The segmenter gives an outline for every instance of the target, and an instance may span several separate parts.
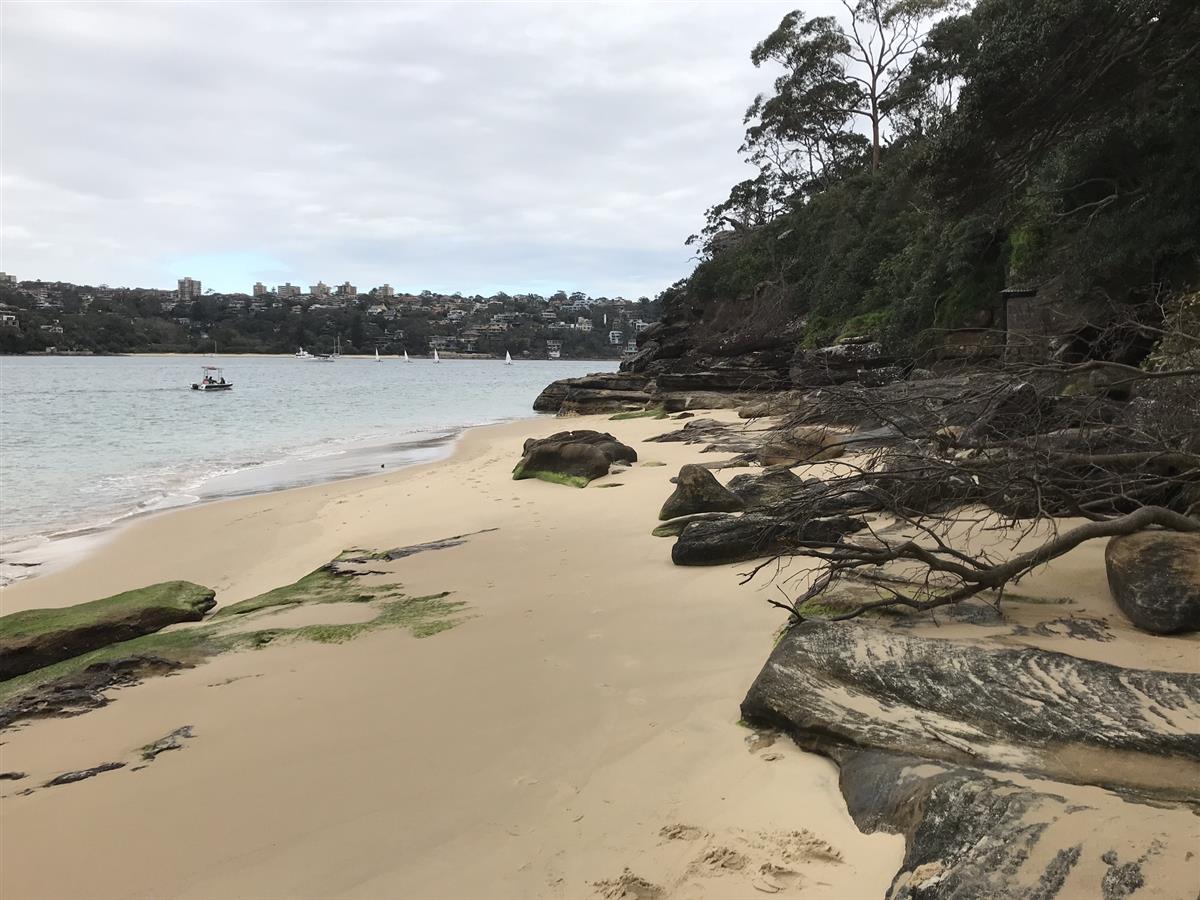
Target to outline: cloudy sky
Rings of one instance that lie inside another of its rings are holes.
[[[750,65],[749,50],[797,4],[813,15],[828,11],[825,0],[682,3],[102,3],[6,2],[2,25],[2,256],[0,267],[18,277],[163,287],[188,274],[219,290],[248,290],[253,282],[392,284],[399,289],[476,292],[578,289],[597,295],[651,295],[691,270],[691,252],[682,241],[703,225],[703,211],[750,171],[737,157],[743,109],[773,76]]]

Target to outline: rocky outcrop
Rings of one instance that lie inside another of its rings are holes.
[[[540,412],[586,414],[616,412],[632,407],[643,406],[650,402],[653,383],[651,379],[644,375],[626,372],[598,373],[577,378],[563,379],[553,382],[544,389],[534,401],[533,410]]]
[[[756,399],[738,407],[738,414],[740,418],[748,419],[771,416],[780,416],[791,415],[798,411],[804,401],[805,393],[798,391],[785,391],[771,394],[763,398]]]
[[[701,512],[723,512],[740,511],[744,506],[743,501],[722,486],[707,468],[689,463],[681,468],[676,479],[676,488],[664,503],[659,514],[659,520],[666,520]]]
[[[748,453],[756,451],[761,444],[762,435],[748,432],[741,426],[724,424],[712,419],[697,418],[690,421],[680,429],[648,438],[645,442],[662,443],[680,443],[691,444],[702,443],[706,445],[702,452],[723,452]]]
[[[652,535],[656,537],[678,537],[689,523],[697,521],[713,521],[727,518],[732,514],[721,512],[700,512],[668,519],[662,522],[651,531]]]
[[[786,390],[790,383],[775,370],[755,368],[730,368],[689,372],[663,373],[656,376],[657,389],[662,392],[697,391],[747,393]]]
[[[152,633],[172,624],[198,621],[215,606],[214,590],[185,581],[172,581],[149,586],[98,600],[59,609],[39,609],[23,611],[0,617],[0,680],[5,680],[96,649]]]
[[[742,703],[742,716],[751,723],[779,727],[812,748],[848,747],[886,751],[949,764],[1007,768],[1066,782],[1090,783],[1167,798],[1195,793],[1200,780],[1200,675],[1125,668],[1045,650],[998,648],[967,642],[905,634],[859,622],[807,621],[790,630],[774,650]]]
[[[966,767],[936,765],[922,759],[877,752],[839,752],[840,786],[856,824],[865,832],[886,831],[905,835],[905,857],[887,895],[890,900],[1059,900],[1087,897],[1102,900],[1121,900],[1140,890],[1139,896],[1175,896],[1179,885],[1196,884],[1194,849],[1200,838],[1195,817],[1188,807],[1131,802],[1109,792],[1061,785],[1062,790],[1035,787]]]
[[[845,435],[836,429],[817,425],[799,425],[771,432],[767,437],[758,453],[758,460],[763,466],[788,465],[832,459],[843,455],[846,448],[843,442]]]
[[[126,767],[126,762],[108,762],[90,768],[64,773],[46,782],[43,787],[51,787],[74,783],[94,777],[100,774]]]
[[[115,660],[94,663],[77,673],[54,680],[30,690],[9,697],[0,704],[0,730],[21,721],[56,716],[72,716],[105,706],[109,701],[105,693],[110,688],[135,684],[147,677],[170,673],[183,667],[183,663],[154,656],[132,655]]]
[[[1181,533],[1162,531],[1143,531],[1131,535],[1115,537],[1107,545],[1105,558],[1109,587],[1118,606],[1136,627],[1159,635],[1200,630],[1200,533]]]
[[[514,470],[513,480],[534,478],[581,487],[594,479],[608,474],[611,465],[618,461],[632,463],[637,461],[636,451],[619,441],[610,434],[587,430],[559,432],[543,439],[529,439],[524,443],[523,455]]]
[[[853,381],[862,381],[868,372],[884,368],[895,360],[885,352],[883,345],[878,342],[862,338],[852,338],[836,345],[807,350],[801,348],[795,352],[790,369],[790,380],[795,387],[812,387],[824,385],[838,385]],[[897,380],[904,375],[898,368],[888,380]]]
[[[773,506],[791,498],[805,485],[805,481],[788,468],[782,466],[766,469],[759,475],[746,473],[735,476],[728,484],[728,490],[740,498],[747,507]]]
[[[672,549],[672,560],[676,565],[695,566],[724,564],[785,553],[802,541],[834,542],[842,536],[859,530],[865,526],[861,520],[843,516],[814,518],[798,523],[751,511],[741,516],[709,521],[692,522],[684,528]]]
[[[668,413],[696,410],[717,409],[735,409],[743,407],[753,396],[742,393],[727,393],[697,390],[684,392],[660,393],[655,395],[653,403],[660,406]]]

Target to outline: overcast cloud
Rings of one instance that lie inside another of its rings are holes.
[[[825,2],[541,3],[66,4],[7,2],[2,9],[2,269],[23,278],[166,287],[188,274],[217,289],[248,291],[252,282],[334,283],[348,279],[364,289],[386,281],[401,289],[477,292],[572,289],[608,296],[653,294],[691,270],[691,252],[682,241],[703,225],[703,211],[750,171],[737,157],[743,110],[773,76],[750,65],[749,50],[797,4],[813,15],[828,11]]]

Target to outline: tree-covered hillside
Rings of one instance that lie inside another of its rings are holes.
[[[695,273],[665,293],[669,317],[689,322],[694,336],[719,338],[728,346],[750,347],[786,335],[812,347],[851,334],[866,334],[912,348],[932,329],[996,325],[1002,287],[1040,286],[1065,304],[1079,304],[1099,315],[1151,320],[1165,297],[1196,287],[1200,264],[1200,5],[1192,0],[982,0],[966,9],[944,0],[859,0],[850,23],[792,13],[752,51],[752,61],[777,73],[773,92],[755,99],[747,111],[744,155],[758,173],[709,210],[707,228],[692,239],[703,251]]]

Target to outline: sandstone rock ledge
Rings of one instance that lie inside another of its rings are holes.
[[[828,755],[841,766],[840,785],[851,812],[862,829],[903,833],[907,841],[905,865],[892,884],[889,898],[938,898],[1097,897],[1114,900],[1144,889],[1138,896],[1194,896],[1198,887],[1200,831],[1200,675],[1123,667],[1035,648],[1016,648],[982,640],[926,637],[871,623],[808,621],[790,630],[776,647],[743,701],[742,716],[749,724],[781,729],[807,749]]]

